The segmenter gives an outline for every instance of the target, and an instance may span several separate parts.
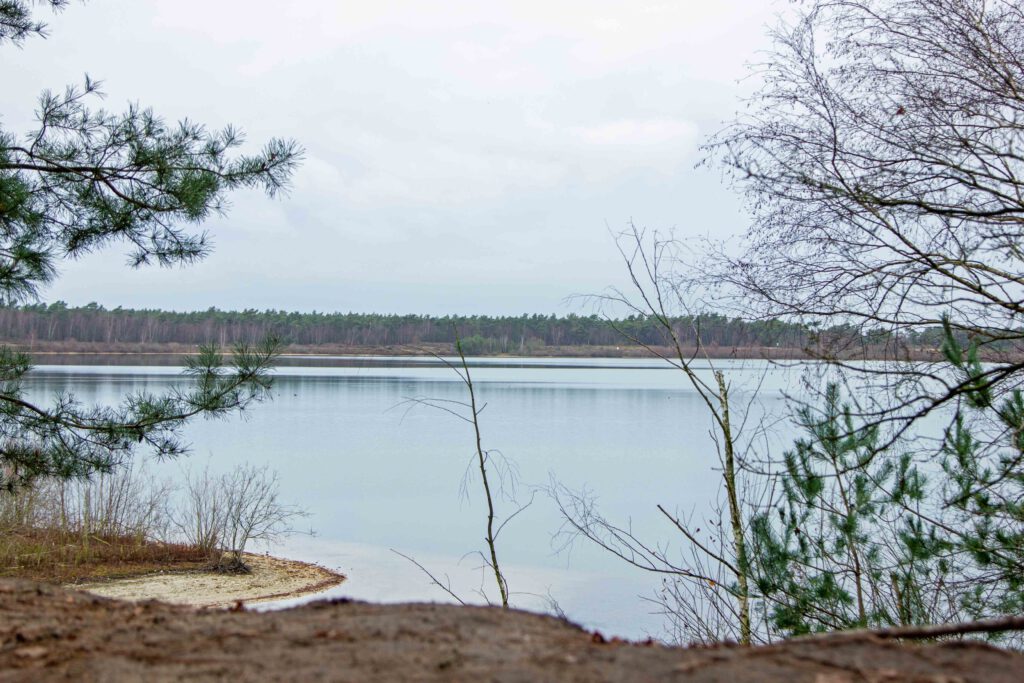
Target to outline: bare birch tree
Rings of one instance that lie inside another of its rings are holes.
[[[739,412],[730,394],[730,382],[719,361],[711,356],[701,340],[698,320],[688,279],[680,276],[680,242],[648,235],[633,225],[616,240],[633,288],[628,292],[615,289],[596,299],[600,305],[626,310],[627,314],[655,320],[661,332],[662,344],[652,345],[619,328],[625,339],[643,347],[679,371],[707,409],[711,424],[711,435],[716,453],[709,453],[707,463],[721,465],[721,505],[708,518],[691,523],[668,511],[666,502],[650,502],[680,537],[684,550],[676,555],[659,542],[641,538],[629,528],[605,519],[598,511],[591,496],[554,482],[550,488],[566,522],[562,539],[569,544],[579,537],[589,539],[634,566],[663,576],[663,584],[655,599],[667,615],[674,637],[685,642],[716,642],[730,638],[746,645],[762,639],[755,623],[759,615],[753,603],[749,553],[748,506],[756,501],[744,501],[744,493],[761,498],[744,484],[740,461],[759,425],[748,425],[751,405],[741,405]],[[693,325],[686,337],[696,339],[696,348],[688,350],[682,341],[681,323]]]

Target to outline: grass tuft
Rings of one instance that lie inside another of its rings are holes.
[[[209,555],[194,547],[184,544],[156,542],[132,535],[81,535],[53,529],[16,526],[0,530],[0,576],[24,578],[55,583],[76,583],[128,577],[160,571],[185,571],[209,568]]]

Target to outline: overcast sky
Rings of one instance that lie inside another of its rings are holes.
[[[733,235],[745,227],[740,204],[713,170],[694,169],[701,141],[737,111],[747,67],[768,44],[765,31],[779,5],[761,0],[647,2],[536,0],[448,2],[280,0],[89,0],[52,18],[50,38],[2,49],[1,125],[17,134],[29,131],[39,91],[81,81],[85,73],[104,82],[107,108],[120,110],[134,100],[173,121],[185,117],[216,127],[236,123],[254,145],[272,136],[296,138],[307,153],[289,196],[273,201],[259,194],[236,194],[228,217],[209,221],[216,251],[192,268],[129,270],[122,250],[113,250],[64,265],[61,278],[43,294],[47,300],[186,310],[209,307],[407,313],[568,313],[580,307],[563,301],[570,294],[596,292],[623,279],[609,232],[630,222],[683,234]]]

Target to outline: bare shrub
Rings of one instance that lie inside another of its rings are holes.
[[[219,477],[212,476],[207,466],[198,475],[187,470],[181,500],[170,509],[171,527],[176,530],[184,541],[202,550],[217,568],[227,571],[249,571],[242,558],[246,549],[252,541],[275,542],[284,536],[296,532],[293,521],[309,514],[301,508],[282,504],[279,499],[279,479],[277,473],[266,466],[258,467],[246,463]]]
[[[218,481],[211,477],[208,464],[201,472],[195,473],[189,469],[185,471],[185,479],[181,494],[176,501],[170,501],[168,511],[172,530],[176,532],[184,542],[195,547],[212,559],[215,559],[220,548],[225,516],[222,498]]]
[[[222,548],[226,555],[221,562],[221,566],[228,569],[246,569],[242,556],[248,544],[253,541],[272,543],[278,541],[282,536],[296,532],[291,522],[298,518],[308,516],[307,512],[299,507],[283,505],[278,499],[279,487],[278,473],[265,466],[242,465],[220,478],[220,485],[224,509],[222,540]]]
[[[85,479],[65,481],[54,478],[37,479],[34,484],[0,496],[0,527],[7,529],[18,528],[46,529],[69,535],[134,537],[144,540],[159,538],[165,525],[165,502],[175,488],[172,483],[155,479],[145,467],[129,463],[118,471]]]
[[[205,556],[193,547],[167,542],[167,503],[176,489],[172,483],[155,478],[144,466],[126,465],[125,469],[84,480],[64,481],[54,478],[37,478],[29,485],[0,493],[0,575],[63,583],[135,572],[169,568],[194,569],[202,566]]]
[[[131,536],[143,541],[160,537],[166,525],[166,501],[176,488],[172,483],[156,479],[146,468],[129,464],[120,470],[86,480],[66,482],[56,481],[49,483],[45,493],[56,490],[57,495],[49,494],[46,499],[58,506],[60,528],[86,536]]]
[[[19,490],[16,494],[0,494],[0,529],[6,531],[16,527],[35,526],[40,517],[44,502],[46,498],[45,494],[36,488],[27,488]]]
[[[204,557],[216,568],[227,571],[248,571],[242,556],[252,541],[273,542],[294,531],[292,521],[308,514],[300,508],[280,503],[278,474],[263,466],[242,465],[219,477],[211,474],[208,466],[197,472],[186,469],[182,485],[155,478],[146,467],[129,464],[118,471],[82,480],[36,479],[31,485],[0,495],[0,565],[11,571],[59,561],[71,552],[73,565],[109,559],[110,552],[127,552],[122,561],[137,556],[150,561],[166,550],[174,559]]]

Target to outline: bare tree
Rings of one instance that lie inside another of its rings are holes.
[[[272,471],[266,466],[260,467],[247,464],[235,468],[220,479],[221,496],[223,500],[224,520],[222,544],[228,560],[219,562],[222,569],[248,571],[243,557],[246,549],[251,542],[274,543],[285,535],[295,533],[294,520],[308,516],[307,512],[299,507],[283,504],[279,499],[279,478],[276,471]]]
[[[53,501],[55,509],[51,526],[78,532],[84,540],[92,536],[133,536],[141,540],[155,540],[152,536],[160,533],[167,525],[165,502],[174,490],[174,485],[169,481],[159,479],[152,475],[145,466],[130,462],[126,466],[112,473],[100,475],[86,480],[65,481],[57,479],[43,483],[42,490]]]
[[[793,581],[763,586],[788,604],[787,628],[844,628],[858,624],[921,623],[932,619],[1017,612],[1024,601],[1018,579],[1024,569],[1024,527],[1021,523],[1024,451],[1024,316],[1024,8],[1018,0],[810,0],[801,4],[798,19],[774,31],[775,49],[759,70],[762,85],[743,115],[710,142],[708,161],[722,162],[733,185],[747,197],[753,222],[740,255],[713,249],[706,279],[745,316],[799,321],[823,331],[812,351],[828,362],[817,367],[824,373],[839,371],[848,383],[850,401],[841,410],[832,384],[805,407],[801,421],[814,437],[796,447],[787,496],[791,508],[777,524],[761,516],[759,558],[769,551]],[[817,613],[788,598],[839,576],[850,579],[826,586],[842,603],[856,606]],[[817,536],[805,537],[810,520],[833,520]],[[843,446],[871,433],[869,443],[856,455]],[[863,363],[867,347],[880,362]],[[932,352],[922,363],[911,349]],[[890,543],[879,542],[888,525]]]
[[[894,437],[911,422],[959,400],[972,384],[931,364],[909,364],[908,344],[938,349],[946,325],[958,340],[974,339],[984,357],[1003,362],[983,370],[981,379],[995,388],[1019,386],[1021,376],[1024,302],[1024,156],[1024,10],[1017,0],[814,0],[801,4],[800,19],[773,32],[775,48],[758,71],[763,84],[742,116],[710,141],[708,162],[721,162],[732,184],[748,198],[753,222],[739,257],[720,249],[709,275],[745,316],[793,318],[820,327],[845,326],[845,333],[822,335],[816,353],[838,365],[863,374],[861,344],[874,343],[874,353],[895,364],[872,366],[872,383],[885,388],[885,401],[863,404],[865,416],[894,426]]]
[[[185,471],[181,501],[168,500],[168,512],[172,528],[190,545],[194,546],[209,557],[214,558],[221,548],[226,515],[225,503],[216,479],[210,475],[208,464],[199,474],[190,469]]]
[[[284,504],[279,501],[279,481],[277,473],[269,470],[267,466],[258,467],[244,463],[219,477],[212,476],[207,465],[200,473],[186,471],[182,500],[168,500],[171,525],[184,540],[207,554],[218,569],[235,572],[247,572],[248,568],[244,561],[244,552],[251,541],[273,542],[288,534],[295,533],[294,520],[309,515],[301,508]]]
[[[707,409],[712,424],[711,437],[717,451],[708,461],[721,465],[721,505],[709,519],[693,523],[669,512],[661,503],[656,507],[681,538],[686,550],[677,558],[667,547],[638,537],[628,526],[620,526],[600,516],[587,492],[575,492],[554,481],[550,488],[566,522],[563,538],[567,544],[584,536],[632,565],[665,577],[657,598],[679,640],[713,642],[731,638],[747,645],[761,638],[755,633],[747,525],[740,460],[758,429],[753,427],[744,439],[751,405],[742,406],[738,420],[725,373],[700,340],[699,315],[694,315],[689,279],[679,275],[681,243],[650,235],[631,225],[616,241],[632,285],[630,293],[615,289],[595,299],[600,306],[624,309],[631,316],[654,320],[661,332],[663,342],[656,346],[636,337],[609,316],[609,322],[629,341],[643,347],[679,371]],[[689,353],[682,342],[681,324],[691,325],[686,336],[697,341]]]
[[[435,354],[435,358],[457,374],[466,389],[467,401],[449,400],[425,397],[410,398],[405,401],[411,406],[420,405],[434,408],[447,413],[470,425],[472,429],[474,452],[471,466],[478,471],[487,511],[485,535],[486,553],[481,552],[482,566],[492,573],[499,593],[502,608],[508,608],[510,595],[508,583],[499,563],[497,541],[502,531],[508,523],[532,504],[533,499],[521,506],[503,519],[499,519],[496,509],[496,496],[503,494],[514,504],[516,477],[514,467],[499,451],[484,448],[479,417],[488,404],[479,404],[476,391],[460,337],[457,328],[454,332],[455,340],[455,350],[458,356],[457,364]],[[464,600],[453,592],[449,583],[441,581],[414,559],[397,551],[392,551],[414,564],[429,577],[434,584],[464,605]],[[467,485],[470,469],[463,480],[464,490]],[[496,473],[498,481],[492,481],[491,475]],[[480,593],[486,600],[486,592],[481,588]]]

